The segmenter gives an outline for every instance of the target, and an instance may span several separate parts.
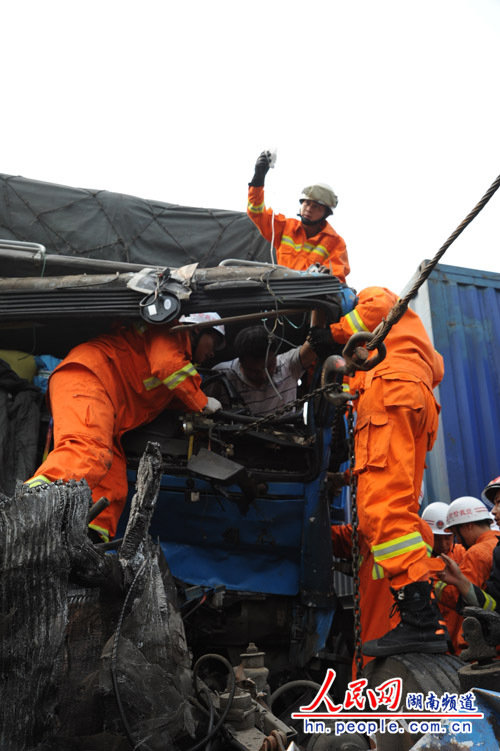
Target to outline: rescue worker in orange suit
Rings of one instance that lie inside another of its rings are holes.
[[[441,560],[431,557],[426,542],[428,526],[419,515],[419,498],[427,451],[433,446],[438,426],[438,406],[432,390],[442,379],[444,370],[442,357],[434,349],[418,315],[409,308],[385,338],[387,354],[384,360],[368,372],[358,371],[350,381],[350,392],[359,391],[355,437],[355,471],[358,477],[358,494],[359,529],[374,556],[374,564],[381,567],[390,583],[395,605],[400,615],[400,623],[387,633],[363,643],[363,654],[376,657],[409,652],[441,653],[447,651],[447,636],[432,590],[431,579],[434,573],[444,567]],[[357,307],[328,328],[312,327],[308,339],[320,357],[347,342],[353,333],[373,331],[397,301],[397,296],[385,288],[369,287],[359,293]],[[371,614],[375,622],[386,622],[385,602]]]
[[[31,487],[56,480],[85,479],[91,489],[94,503],[104,495],[111,503],[91,522],[89,534],[94,541],[113,539],[128,493],[125,456],[120,439],[125,432],[151,421],[174,400],[179,400],[189,411],[203,411],[210,414],[222,407],[217,400],[206,396],[201,389],[201,379],[193,362],[200,364],[212,357],[215,349],[224,335],[224,328],[217,324],[218,314],[199,314],[211,317],[215,327],[171,332],[165,326],[138,324],[134,327],[122,327],[115,333],[103,335],[75,347],[53,372],[49,381],[49,400],[54,423],[54,447],[31,479],[25,483]]]
[[[498,540],[498,531],[490,528],[493,518],[484,504],[477,497],[465,496],[454,500],[449,507],[447,517],[447,528],[459,539],[467,550],[459,564],[459,569],[464,578],[481,590],[485,590],[492,570],[493,556]],[[456,571],[451,557],[442,555],[447,564],[445,569],[439,575],[440,581],[436,588],[439,602],[460,612],[468,597],[462,598],[454,575]],[[458,653],[466,646],[460,629],[453,640],[454,648]],[[486,594],[481,608],[492,611],[495,607],[495,600]],[[469,604],[478,604],[477,600],[472,599]],[[470,594],[474,598],[474,586]]]
[[[457,562],[445,556],[446,566],[443,579],[446,578],[447,585],[454,585],[460,593],[462,604],[479,607],[485,610],[500,613],[500,476],[490,481],[484,489],[481,495],[482,499],[493,505],[491,513],[495,522],[490,529],[496,533],[497,543],[493,551],[493,555],[491,572],[484,587],[480,587],[467,578]]]
[[[331,187],[325,184],[316,184],[304,188],[300,201],[299,219],[287,218],[282,214],[274,214],[273,210],[264,206],[264,185],[265,177],[270,167],[270,152],[264,151],[257,159],[254,175],[249,185],[247,213],[263,237],[272,243],[276,251],[276,260],[278,264],[297,270],[305,270],[315,263],[327,269],[343,283],[350,271],[349,262],[345,242],[335,231],[327,221],[339,201]]]
[[[443,555],[460,564],[466,552],[465,547],[459,543],[455,543],[453,533],[447,529],[447,516],[449,504],[442,502],[434,502],[427,505],[422,513],[422,517],[427,523],[433,534],[433,544],[432,555],[435,557]],[[440,593],[443,582],[439,581],[434,584],[434,588],[441,613],[446,624],[451,644],[457,644],[461,633],[463,618],[454,607],[450,608],[444,602],[440,601]]]
[[[393,599],[388,580],[382,567],[375,563],[374,557],[363,535],[358,528],[358,539],[360,556],[358,569],[359,581],[361,634],[363,641],[369,641],[390,630],[398,624],[398,617],[392,605]],[[333,551],[334,556],[352,561],[352,524],[337,524],[331,526],[331,532]],[[434,540],[431,528],[421,531],[428,551],[432,549]],[[362,655],[362,668],[375,657]],[[353,678],[356,677],[356,666],[353,659]],[[462,546],[456,546],[463,550]]]

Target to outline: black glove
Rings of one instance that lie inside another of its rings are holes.
[[[256,162],[255,167],[254,175],[251,182],[250,181],[249,186],[260,187],[264,186],[265,177],[270,167],[270,157],[271,155],[269,151],[263,151],[259,156]]]
[[[338,346],[333,338],[329,327],[324,328],[318,326],[314,326],[309,329],[307,340],[319,358],[323,359],[337,352]]]

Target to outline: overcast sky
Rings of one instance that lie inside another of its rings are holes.
[[[331,223],[346,240],[352,268],[349,282],[357,288],[379,283],[400,292],[421,261],[432,256],[500,174],[500,103],[499,88],[500,0],[271,0],[248,3],[232,1],[88,0],[84,3],[61,0],[2,2],[0,60],[2,73],[1,172],[84,188],[105,189],[183,205],[245,210],[247,185],[257,156],[263,148],[277,148],[277,163],[266,181],[266,202],[276,210],[294,216],[301,187],[316,181],[331,183],[340,199]],[[447,264],[498,271],[500,242],[500,191],[442,259]]]

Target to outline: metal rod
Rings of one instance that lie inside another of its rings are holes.
[[[303,312],[304,308],[294,308],[292,309],[284,309],[259,312],[259,313],[244,314],[236,316],[232,316],[219,319],[215,322],[212,320],[198,323],[186,324],[181,324],[171,327],[171,331],[183,330],[197,328],[212,328],[216,324],[221,324],[232,323],[263,318],[276,317],[280,315],[289,315]]]
[[[94,519],[106,508],[110,505],[110,501],[105,497],[103,496],[96,502],[92,506],[87,515],[87,525]]]

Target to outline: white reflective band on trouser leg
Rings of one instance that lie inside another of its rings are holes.
[[[39,486],[45,484],[50,484],[52,481],[42,475],[40,475],[32,478],[32,479],[25,482],[24,485],[31,488]]]
[[[419,532],[414,532],[407,535],[402,536],[386,542],[373,546],[372,551],[376,563],[385,560],[396,557],[403,554],[424,548],[426,549],[426,545]]]

